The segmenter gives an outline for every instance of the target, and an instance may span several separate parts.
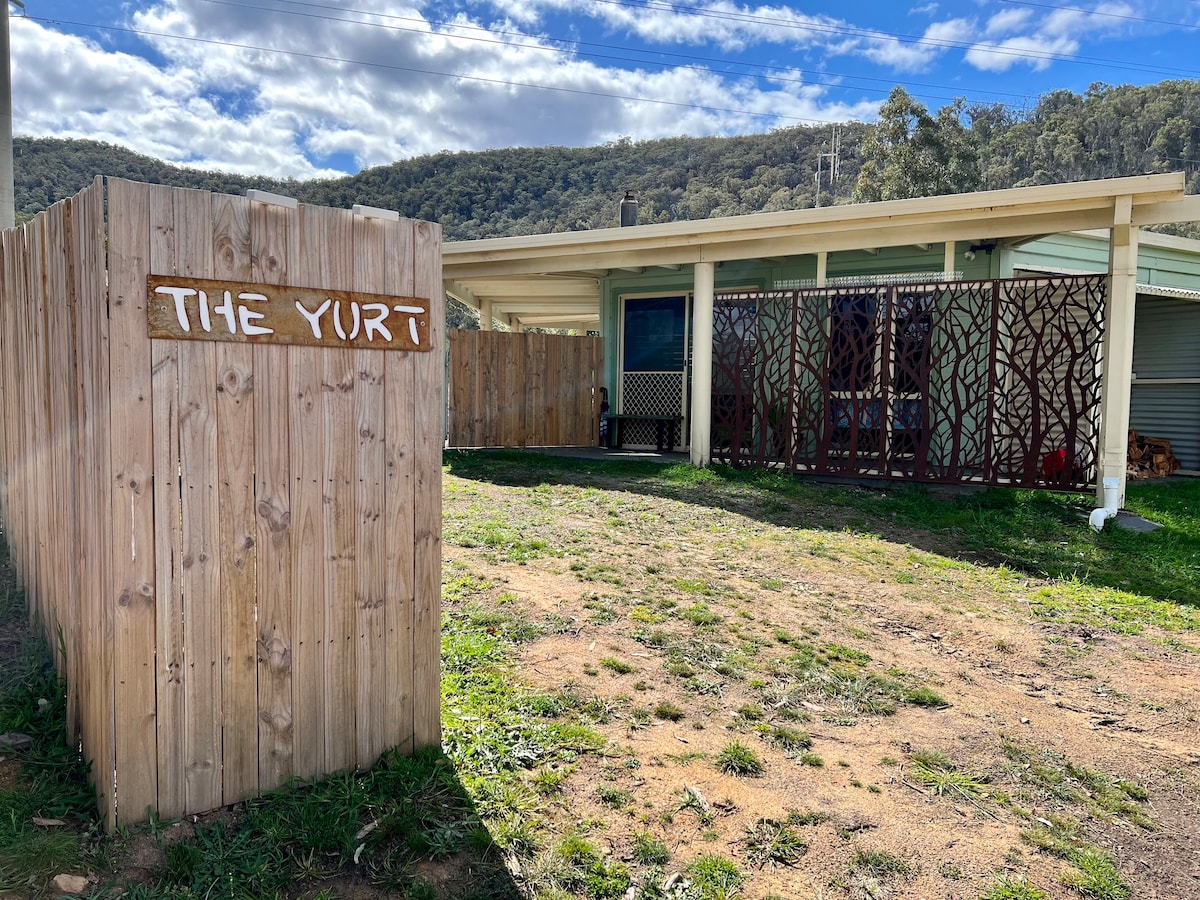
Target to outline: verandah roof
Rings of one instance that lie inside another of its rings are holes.
[[[443,274],[447,293],[477,308],[488,307],[494,317],[547,326],[594,323],[599,320],[599,280],[615,270],[678,269],[700,262],[719,262],[958,241],[1022,243],[1047,234],[1112,227],[1122,198],[1129,198],[1132,226],[1200,220],[1200,196],[1185,196],[1183,174],[1171,173],[953,195],[605,229],[445,243],[443,250]]]

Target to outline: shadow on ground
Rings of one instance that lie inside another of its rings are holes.
[[[556,483],[617,489],[725,510],[776,526],[867,533],[944,556],[1009,568],[1036,577],[1068,580],[1095,587],[1105,587],[1188,606],[1200,608],[1200,527],[1194,510],[1200,509],[1200,479],[1166,479],[1153,484],[1130,484],[1129,504],[1140,514],[1165,526],[1142,535],[1109,525],[1098,535],[1088,528],[1087,515],[1093,505],[1091,496],[1003,488],[981,489],[895,484],[828,484],[776,473],[720,467],[696,470],[677,455],[607,458],[592,451],[580,456],[508,450],[446,451],[444,463],[455,476],[513,486]]]
[[[156,820],[103,836],[85,763],[66,739],[66,690],[55,674],[44,636],[30,624],[25,602],[0,536],[0,732],[29,735],[31,745],[0,756],[0,895],[19,899],[53,895],[50,880],[61,873],[92,877],[91,897],[124,897],[128,900],[219,898],[408,898],[424,900],[506,900],[521,895],[451,760],[436,748],[408,757],[391,750],[366,772],[345,771],[313,782],[298,781],[258,799],[176,822]]]

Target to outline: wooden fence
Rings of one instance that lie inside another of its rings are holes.
[[[598,443],[599,387],[603,378],[603,347],[602,338],[455,330],[450,332],[449,389],[449,445],[453,447],[517,447],[590,446]]]
[[[3,235],[0,263],[0,518],[32,614],[46,628],[68,687],[69,729],[81,740],[107,825],[209,810],[302,777],[370,764],[389,746],[407,750],[439,743],[440,456],[442,444],[443,339],[440,230],[431,224],[366,218],[341,210],[282,206],[232,197],[99,178],[90,188]],[[147,335],[147,278],[153,274],[428,298],[431,353],[153,339]]]

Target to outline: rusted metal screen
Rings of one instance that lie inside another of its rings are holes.
[[[1084,489],[1095,480],[1106,276],[1051,276],[968,282],[904,283],[718,294],[714,316],[713,458],[733,465],[779,467],[798,472],[925,481]]]
[[[540,334],[454,330],[450,332],[449,385],[449,446],[454,447],[535,447],[595,445],[598,439],[599,405],[598,387],[603,376],[603,343],[601,338]]]
[[[0,506],[4,535],[32,608],[50,633],[69,692],[69,728],[81,740],[107,825],[140,821],[153,808],[164,820],[242,800],[288,780],[371,764],[385,749],[436,746],[440,740],[439,655],[443,342],[440,228],[425,222],[377,220],[305,205],[292,209],[236,197],[110,179],[2,234],[0,245]],[[429,301],[429,352],[155,339],[147,315],[148,277],[166,275],[259,285],[296,284],[322,289]]]

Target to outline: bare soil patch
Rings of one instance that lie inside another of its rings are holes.
[[[1069,818],[1079,840],[1110,855],[1134,897],[1186,899],[1200,894],[1200,659],[1178,637],[1149,627],[1136,634],[1038,618],[1027,598],[1049,584],[959,558],[952,545],[937,551],[931,536],[907,533],[875,534],[834,521],[788,520],[788,510],[705,502],[702,486],[674,497],[593,479],[589,484],[508,485],[448,478],[446,572],[470,572],[493,583],[488,602],[499,596],[534,620],[551,615],[554,625],[520,649],[519,676],[542,692],[568,689],[608,706],[596,726],[611,741],[606,756],[581,759],[547,813],[554,833],[584,832],[614,858],[636,866],[633,832],[649,833],[671,849],[665,871],[680,871],[700,854],[718,853],[745,871],[744,897],[980,897],[1003,876],[1035,884],[1052,897],[1076,897],[1069,860],[1038,848],[1030,833]],[[787,864],[764,862],[747,840],[757,823],[790,821],[806,850]],[[948,704],[897,701],[891,710],[870,710],[853,684],[875,676],[934,692]],[[509,545],[465,545],[459,525],[483,517],[505,523],[543,548],[529,554]],[[943,754],[970,783],[965,790],[920,779],[916,760],[929,751]],[[762,774],[744,778],[720,772],[718,755],[732,740],[752,749],[762,762]],[[805,731],[808,757],[775,739],[778,728]],[[862,864],[875,853],[903,862],[900,872],[880,873]],[[801,677],[804,657],[834,660],[816,679]],[[1102,787],[1131,785],[1120,806]],[[850,682],[821,688],[822,676]]]

